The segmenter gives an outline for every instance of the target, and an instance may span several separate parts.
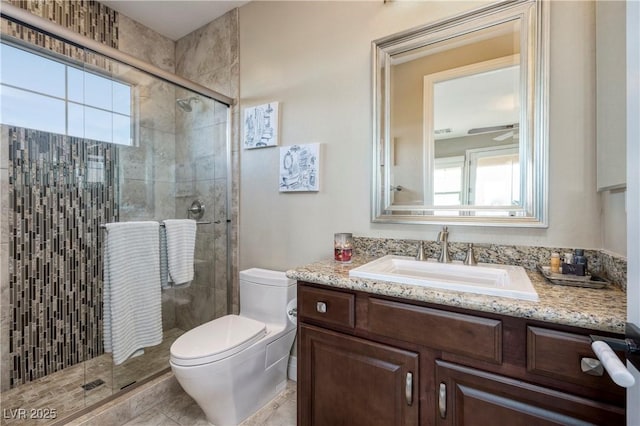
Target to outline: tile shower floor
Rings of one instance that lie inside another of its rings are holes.
[[[135,380],[141,380],[169,366],[170,345],[185,331],[176,328],[164,332],[163,343],[146,349],[143,355],[130,359],[118,366],[113,366],[111,354],[106,354],[54,373],[42,378],[3,392],[0,397],[2,412],[1,425],[43,425],[54,422],[95,403],[111,395]],[[39,409],[48,410],[55,409],[57,419],[49,421],[19,418],[17,409],[25,409],[27,418],[31,411]],[[96,380],[101,380],[105,383],[86,391],[82,386]]]

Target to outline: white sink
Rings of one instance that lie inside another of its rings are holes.
[[[439,263],[434,260],[424,261],[418,261],[411,257],[388,255],[353,269],[349,273],[350,277],[354,277],[393,282],[435,288],[498,296],[531,301],[538,301],[538,296],[524,268],[518,266],[494,264],[479,264],[475,266],[465,265],[461,262],[445,263]]]

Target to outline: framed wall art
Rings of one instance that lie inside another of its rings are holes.
[[[319,191],[320,164],[319,160],[320,156],[320,143],[312,143],[314,144],[295,145],[280,147],[280,159],[279,188],[280,192],[315,192]]]
[[[244,139],[243,144],[245,149],[260,148],[274,146],[278,145],[278,126],[279,116],[278,101],[265,104],[244,109]]]

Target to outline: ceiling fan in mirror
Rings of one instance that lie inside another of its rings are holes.
[[[493,138],[493,140],[498,141],[503,141],[509,138],[517,139],[519,136],[518,131],[519,127],[519,123],[514,123],[505,125],[491,126],[481,127],[469,129],[467,133],[469,135],[491,133],[505,131],[505,132]]]

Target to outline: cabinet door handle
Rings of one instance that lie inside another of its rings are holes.
[[[411,406],[412,404],[412,381],[413,377],[411,372],[406,373],[405,390],[405,397],[407,404],[407,405]]]
[[[440,383],[439,390],[438,404],[440,417],[443,419],[447,418],[446,417],[446,384],[444,383]]]
[[[586,374],[596,376],[603,376],[604,370],[602,363],[598,359],[583,357],[581,360],[581,370]]]
[[[327,306],[326,302],[320,301],[319,300],[316,304],[316,311],[319,313],[326,313],[327,311]]]

